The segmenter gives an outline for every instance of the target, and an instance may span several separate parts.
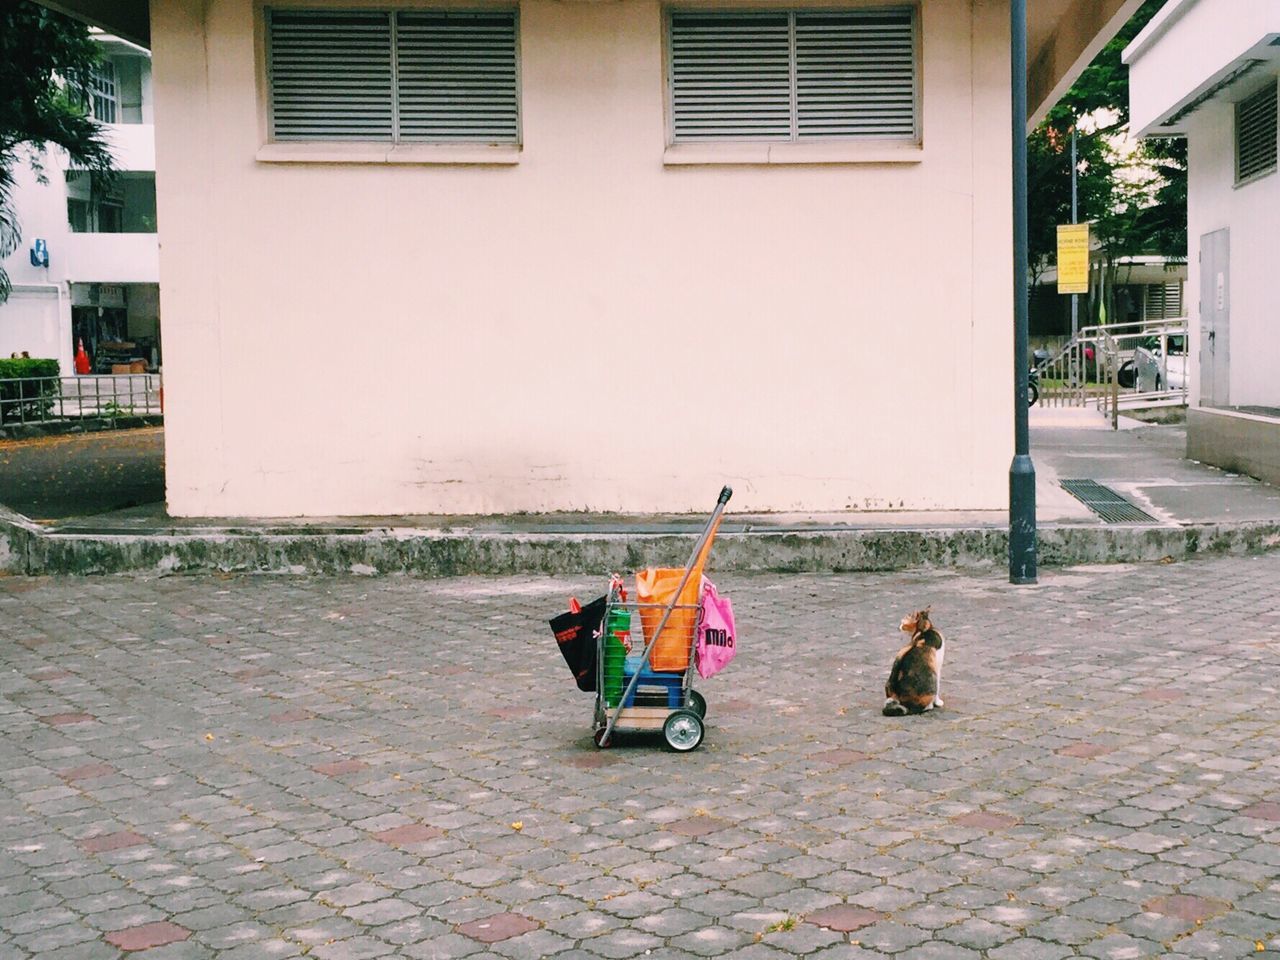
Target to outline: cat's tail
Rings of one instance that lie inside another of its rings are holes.
[[[909,712],[906,706],[894,699],[886,699],[882,712],[883,716],[905,716]]]

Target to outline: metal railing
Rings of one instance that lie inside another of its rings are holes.
[[[1169,347],[1180,340],[1184,350],[1189,343],[1187,319],[1177,318],[1085,327],[1056,353],[1036,364],[1039,381],[1039,405],[1044,406],[1095,406],[1115,423],[1117,409],[1187,404],[1187,353],[1171,353]]]
[[[158,374],[121,374],[117,375],[90,375],[67,377],[41,377],[14,379],[0,379],[0,426],[34,425],[73,420],[106,419],[113,421],[124,418],[159,415],[161,378]]]
[[[1105,418],[1109,419],[1112,429],[1118,429],[1119,393],[1119,371],[1123,361],[1120,355],[1119,341],[1104,330],[1099,336],[1099,378],[1102,382],[1103,386],[1097,400],[1099,410]]]

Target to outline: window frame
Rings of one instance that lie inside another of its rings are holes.
[[[66,196],[67,222],[69,232],[79,234],[155,234],[155,228],[143,230],[129,230],[125,228],[126,216],[126,193],[121,182],[116,182],[111,190],[99,192],[95,189],[95,175],[89,171],[73,168],[66,172],[65,181],[68,187],[82,181],[88,184],[88,191],[82,196],[71,196],[69,189]],[[154,191],[154,173],[147,171],[138,171],[131,174],[126,172],[123,176],[130,179],[150,180]],[[138,215],[143,221],[154,220],[154,215]]]
[[[323,162],[338,160],[394,162],[394,154],[406,154],[410,162],[429,161],[435,155],[447,162],[469,162],[468,152],[483,151],[507,152],[521,150],[523,146],[523,102],[520,10],[517,3],[503,2],[492,3],[406,2],[395,5],[362,3],[357,0],[310,0],[275,2],[257,3],[256,20],[259,28],[260,46],[259,60],[261,81],[259,101],[263,126],[263,148],[258,155],[259,160],[317,160]],[[391,75],[392,137],[388,140],[362,140],[328,139],[306,140],[276,139],[275,126],[271,16],[273,11],[292,13],[306,12],[378,14],[387,16]],[[515,117],[515,140],[401,139],[399,118],[398,53],[396,42],[397,14],[418,14],[486,15],[507,14],[512,16]],[[448,159],[451,152],[459,155],[456,161]]]
[[[104,58],[91,67],[89,76],[88,103],[89,111],[96,121],[106,124],[116,124],[121,111],[118,77],[115,64],[112,60]],[[99,104],[110,105],[111,118],[105,118]]]
[[[748,147],[768,148],[781,154],[809,150],[828,152],[854,150],[867,152],[870,162],[881,162],[890,156],[882,151],[918,150],[923,144],[923,94],[922,15],[919,2],[894,3],[885,1],[832,3],[822,0],[809,4],[783,5],[743,2],[726,5],[691,1],[665,4],[662,11],[665,135],[668,153],[712,151]],[[789,35],[791,136],[786,139],[763,137],[742,137],[677,139],[675,129],[675,69],[673,45],[673,17],[679,14],[740,15],[787,14]],[[797,81],[796,15],[888,12],[892,11],[910,12],[912,33],[912,135],[905,137],[880,137],[853,135],[818,137],[800,135]]]
[[[1264,85],[1234,103],[1232,120],[1233,132],[1232,140],[1234,167],[1234,187],[1241,187],[1276,173],[1280,166],[1280,77],[1270,77],[1268,85]],[[1272,145],[1273,156],[1270,165],[1241,176],[1241,108],[1252,101],[1269,95],[1273,102],[1272,120],[1274,141]]]
[[[77,197],[67,197],[67,214],[68,226],[71,233],[89,233],[94,232],[93,206],[90,200]]]
[[[120,234],[125,232],[123,228],[124,218],[124,208],[122,202],[104,199],[94,205],[95,233]]]

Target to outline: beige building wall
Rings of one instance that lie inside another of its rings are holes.
[[[152,0],[161,269],[165,330],[168,502],[174,515],[316,515],[569,510],[675,511],[708,509],[723,481],[735,485],[738,510],[1004,507],[1012,445],[1012,331],[1007,4],[982,0],[926,0],[922,5],[922,146],[918,149],[667,153],[662,5],[645,0],[604,3],[527,0],[519,5],[523,150],[487,163],[452,163],[428,148],[402,162],[281,162],[265,147],[260,8],[248,0]]]

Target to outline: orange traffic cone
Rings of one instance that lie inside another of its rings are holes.
[[[74,365],[75,373],[79,375],[89,374],[90,370],[90,360],[85,350],[82,338],[78,342],[78,348],[74,360]]]

